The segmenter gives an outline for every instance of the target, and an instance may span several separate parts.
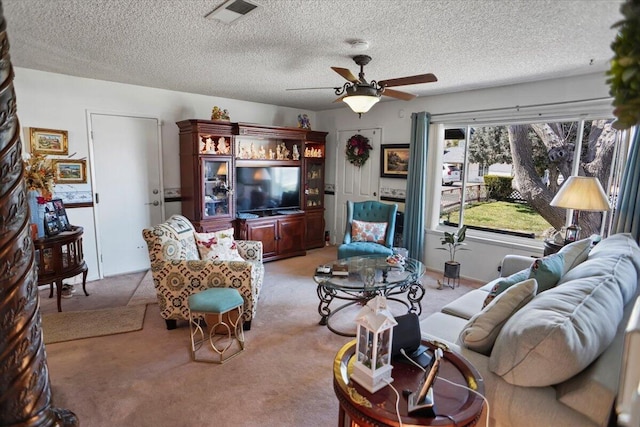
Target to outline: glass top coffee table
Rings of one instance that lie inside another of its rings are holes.
[[[368,301],[378,295],[384,296],[389,300],[400,302],[408,308],[408,312],[421,313],[421,300],[424,296],[425,290],[420,280],[425,271],[425,267],[420,261],[406,257],[403,264],[388,264],[386,256],[372,255],[341,259],[325,265],[332,270],[325,273],[320,273],[321,266],[315,271],[314,280],[318,284],[317,291],[319,302],[318,311],[321,317],[320,324],[325,325],[334,333],[347,337],[355,336],[355,333],[347,333],[333,328],[330,323],[331,317],[340,311],[355,304],[364,305]],[[334,300],[348,301],[334,309],[329,307]],[[339,270],[343,270],[341,275],[335,274]]]

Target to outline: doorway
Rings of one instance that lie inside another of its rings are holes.
[[[93,174],[94,210],[99,273],[100,278],[149,269],[149,261],[147,247],[142,235],[142,229],[164,221],[161,144],[161,121],[156,118],[89,112],[90,156]]]
[[[375,201],[379,200],[380,154],[382,128],[373,128],[371,129],[345,130],[337,132],[336,173],[336,192],[335,223],[333,232],[336,237],[336,244],[341,244],[344,235],[346,219],[346,202]],[[360,167],[354,165],[347,161],[344,151],[347,141],[357,133],[369,139],[369,144],[373,147],[365,164]]]

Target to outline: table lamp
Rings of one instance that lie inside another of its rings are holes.
[[[610,210],[609,201],[597,177],[571,176],[562,186],[551,202],[551,206],[559,207],[574,210],[572,224],[567,228],[565,238],[565,244],[578,240],[580,232],[579,221],[579,211],[589,211],[600,212]]]

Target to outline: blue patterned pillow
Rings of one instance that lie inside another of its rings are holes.
[[[539,293],[552,288],[558,283],[564,271],[564,254],[559,252],[542,258],[536,259],[531,266],[530,271],[529,278],[535,278],[538,284],[538,293]]]

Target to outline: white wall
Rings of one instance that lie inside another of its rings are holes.
[[[179,168],[178,129],[175,122],[187,119],[209,119],[214,104],[228,110],[233,122],[249,122],[270,125],[297,127],[297,115],[306,113],[310,117],[311,123],[315,125],[315,113],[310,111],[230,99],[191,94],[68,76],[16,67],[14,82],[19,120],[23,130],[22,139],[24,148],[28,147],[29,141],[28,127],[68,130],[69,153],[77,153],[74,158],[88,157],[89,149],[86,118],[86,110],[157,117],[162,121],[163,170],[165,190],[180,188]],[[83,226],[85,230],[83,241],[85,258],[89,267],[88,280],[97,280],[97,251],[92,208],[73,208],[66,211],[73,225]],[[167,215],[180,212],[180,203],[170,203],[165,207]],[[91,191],[91,183],[73,186],[77,191]],[[57,190],[69,191],[69,185]]]
[[[603,73],[543,81],[420,98],[409,101],[381,101],[360,119],[346,107],[317,112],[318,128],[329,132],[327,152],[332,155],[343,152],[343,147],[336,147],[336,135],[339,130],[382,127],[382,144],[397,143],[408,143],[410,139],[411,113],[425,111],[433,115],[432,121],[443,123],[446,119],[436,115],[441,114],[542,104],[548,104],[608,97],[608,87]],[[496,277],[499,264],[503,256],[510,253],[541,256],[543,251],[540,242],[527,242],[506,237],[499,245],[486,234],[469,231],[467,248],[472,250],[459,253],[459,259],[462,264],[462,276],[485,281]],[[439,204],[433,201],[441,186],[439,182],[427,186],[427,231],[424,261],[428,268],[442,271],[447,252],[434,249],[441,246],[439,239],[442,234],[436,227]],[[435,169],[443,147],[443,141],[438,141],[438,126],[432,126],[429,151],[428,168]],[[380,184],[381,190],[385,187],[404,189],[406,184],[404,180],[381,178]],[[339,181],[335,167],[327,167],[327,183],[334,184]],[[344,225],[331,223],[333,215],[327,213],[327,229],[341,229]],[[370,159],[379,162],[379,147],[374,147]],[[514,110],[498,113],[503,117],[512,117],[518,112]],[[570,108],[559,104],[553,110],[560,111]],[[335,164],[335,158],[330,158],[327,162]]]

